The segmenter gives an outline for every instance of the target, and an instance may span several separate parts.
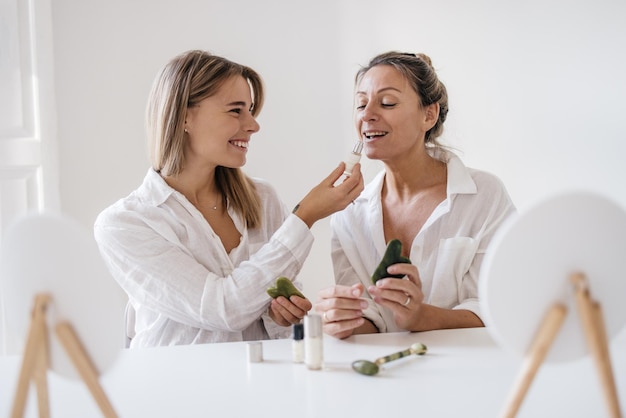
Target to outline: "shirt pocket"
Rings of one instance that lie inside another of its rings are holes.
[[[459,298],[464,276],[469,270],[476,253],[478,241],[470,237],[454,237],[440,240],[436,264],[433,277],[434,281],[433,284],[431,301],[434,305],[446,308],[450,308],[460,303]]]

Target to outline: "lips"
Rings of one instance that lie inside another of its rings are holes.
[[[235,146],[240,148],[247,149],[249,145],[249,143],[248,141],[240,140],[233,140],[229,141],[229,143]]]
[[[388,134],[388,132],[382,131],[375,131],[371,130],[373,131],[365,131],[362,133],[363,137],[367,140],[371,140],[379,138],[384,136]]]

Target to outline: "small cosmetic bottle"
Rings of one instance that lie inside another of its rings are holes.
[[[263,361],[263,347],[261,342],[256,341],[252,342],[247,342],[247,355],[249,363],[259,363]]]
[[[323,337],[321,316],[316,314],[308,314],[304,317],[305,349],[305,363],[308,368],[312,370],[318,370],[322,368],[323,362]]]
[[[353,167],[360,161],[363,145],[363,141],[357,140],[354,146],[352,151],[349,155],[345,162],[346,166],[343,174],[347,176],[351,175]]]
[[[293,363],[303,363],[305,350],[304,343],[304,327],[302,323],[298,323],[293,325],[293,336],[292,347]]]

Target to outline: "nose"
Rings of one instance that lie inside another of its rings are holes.
[[[358,115],[360,120],[365,121],[369,121],[377,119],[378,115],[375,111],[372,101],[370,101],[364,108],[360,110],[359,115]]]
[[[259,131],[260,130],[260,126],[253,115],[249,113],[247,113],[247,117],[243,123],[243,129],[247,132],[255,133]]]

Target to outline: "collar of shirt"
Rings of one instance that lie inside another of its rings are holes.
[[[171,188],[155,169],[150,168],[147,173],[143,182],[136,192],[138,196],[145,204],[153,206],[158,206],[164,203],[175,191],[172,187]]]
[[[464,164],[458,156],[450,151],[439,149],[433,149],[428,152],[435,158],[447,163],[447,200],[451,201],[453,197],[458,194],[477,194],[477,187],[468,168]],[[356,200],[365,200],[370,202],[370,204],[376,204],[380,199],[385,174],[385,170],[381,170],[373,179],[370,184]]]

